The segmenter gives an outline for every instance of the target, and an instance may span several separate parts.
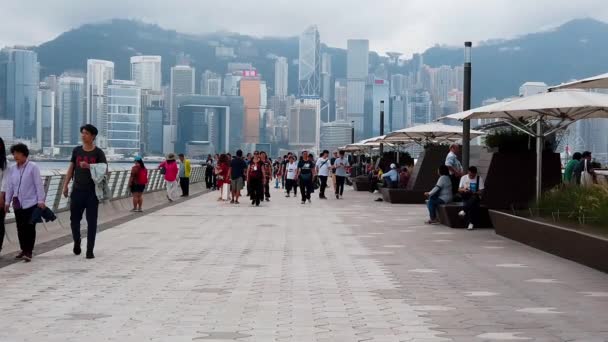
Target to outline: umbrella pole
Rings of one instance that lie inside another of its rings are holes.
[[[543,122],[542,118],[537,121],[536,126],[536,181],[535,198],[537,202],[541,199],[542,191],[542,164],[543,154],[544,136],[542,130],[543,130],[542,126]]]

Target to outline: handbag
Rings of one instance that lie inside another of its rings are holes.
[[[594,184],[593,175],[588,172],[587,163],[588,165],[588,160],[584,160],[584,169],[582,173],[581,174],[581,180],[580,182],[582,187],[589,187],[593,185]]]
[[[166,173],[166,168],[164,167],[160,167],[160,174],[165,175]]]
[[[226,183],[222,185],[222,200],[228,200],[229,198],[230,189],[230,185]]]

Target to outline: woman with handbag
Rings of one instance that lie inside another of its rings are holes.
[[[249,165],[247,169],[247,182],[249,186],[250,200],[251,198],[252,205],[259,206],[260,202],[264,200],[264,193],[265,173],[263,169],[264,166],[260,158],[259,154],[254,154],[253,160]]]
[[[424,223],[429,224],[439,224],[437,217],[437,210],[440,205],[450,203],[453,197],[452,186],[449,167],[445,165],[441,165],[438,170],[439,178],[436,184],[430,192],[426,192],[424,195],[428,197],[427,205],[429,213],[429,220]]]
[[[42,182],[39,168],[36,164],[28,160],[29,154],[29,149],[25,144],[19,143],[11,147],[10,152],[14,157],[16,164],[11,166],[7,172],[5,199],[5,213],[8,213],[11,205],[13,206],[18,233],[18,237],[21,251],[16,257],[16,259],[23,259],[26,263],[32,260],[36,237],[35,222],[32,222],[32,215],[36,207],[45,209],[46,194]]]
[[[218,160],[216,171],[217,187],[220,192],[220,196],[217,201],[226,201],[230,200],[230,183],[231,181],[229,177],[230,165],[229,166],[230,160],[226,154],[221,154]]]
[[[167,159],[158,166],[164,176],[167,192],[167,199],[171,202],[178,199],[181,195],[179,184],[177,180],[178,171],[178,167],[176,161],[176,157],[174,153],[169,153],[166,158]]]

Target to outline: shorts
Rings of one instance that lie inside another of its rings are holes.
[[[231,190],[234,191],[240,191],[243,189],[244,185],[243,178],[241,177],[239,177],[236,179],[231,180]]]
[[[130,189],[131,193],[143,193],[145,189],[146,186],[144,185],[137,184],[133,184]]]

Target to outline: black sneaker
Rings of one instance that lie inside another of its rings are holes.
[[[266,198],[266,201],[269,202],[270,202],[270,198]]]
[[[234,204],[235,203],[233,199],[232,201],[231,199],[230,204]]]
[[[339,194],[334,195],[336,196],[336,199],[340,199],[340,198]]]
[[[288,194],[284,197],[289,198],[291,196]]]
[[[86,259],[94,259],[95,257],[93,252],[91,251],[87,251],[86,254]]]
[[[25,255],[26,254],[22,251],[17,255],[16,254],[15,259],[22,259]]]
[[[311,203],[311,199],[309,197],[308,202],[310,205]]]
[[[79,240],[74,242],[73,253],[76,255],[80,255],[81,253],[81,240]]]
[[[305,204],[307,202],[303,201],[302,200],[301,204]]]

